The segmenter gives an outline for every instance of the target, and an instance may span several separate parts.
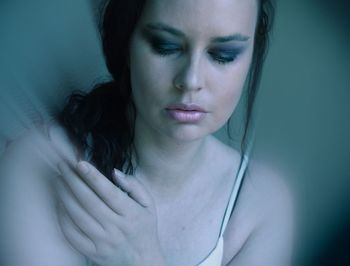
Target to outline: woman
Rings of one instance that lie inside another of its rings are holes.
[[[6,167],[8,171],[2,185],[6,218],[2,225],[7,243],[4,249],[6,265],[105,265],[287,265],[289,260],[291,237],[291,209],[288,191],[279,180],[279,176],[260,163],[251,163],[247,171],[246,135],[267,41],[269,18],[267,10],[270,2],[262,0],[161,0],[135,1],[110,1],[105,9],[103,27],[103,46],[108,68],[113,81],[99,86],[86,96],[73,95],[59,118],[60,125],[51,126],[48,130],[49,142],[34,134],[8,154]],[[219,129],[228,121],[240,98],[247,76],[248,88],[247,117],[241,152],[237,151],[216,140],[211,134]],[[41,156],[54,167],[48,168],[31,148],[22,148],[34,142],[42,144]],[[22,167],[10,167],[12,157],[15,162]],[[57,162],[59,175],[53,174]],[[20,165],[20,157],[25,157]]]

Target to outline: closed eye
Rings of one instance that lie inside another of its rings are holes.
[[[241,49],[235,48],[233,49],[210,49],[208,52],[208,53],[213,60],[220,64],[226,64],[235,61],[235,60],[239,55],[241,53]]]
[[[165,56],[174,54],[178,52],[182,51],[182,46],[174,41],[170,41],[158,36],[152,34],[146,33],[145,34],[146,39],[150,46],[153,52],[157,54],[158,55]]]
[[[152,42],[151,45],[153,51],[158,54],[164,56],[175,54],[182,51],[182,47],[176,44],[167,42]]]

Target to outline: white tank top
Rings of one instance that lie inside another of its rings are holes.
[[[212,250],[197,266],[221,266],[223,257],[224,245],[224,241],[223,236],[230,217],[231,215],[237,199],[239,190],[241,186],[242,182],[248,163],[248,157],[244,154],[243,160],[240,165],[238,173],[231,191],[231,194],[225,211],[223,220],[221,226],[219,236],[217,242],[215,246]]]
[[[215,246],[209,254],[200,262],[195,266],[221,266],[223,257],[224,245],[224,241],[223,236],[227,225],[230,218],[238,196],[239,190],[241,186],[242,182],[248,163],[248,156],[245,154],[241,163],[233,186],[231,192],[229,200],[227,204],[222,222],[218,239]],[[87,266],[92,266],[94,265],[91,261],[87,260]]]

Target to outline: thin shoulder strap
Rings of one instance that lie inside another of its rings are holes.
[[[241,160],[238,173],[236,179],[232,188],[231,194],[225,211],[223,220],[220,231],[220,237],[223,236],[224,232],[229,220],[236,202],[238,195],[242,182],[248,163],[248,156],[244,155],[242,160]]]

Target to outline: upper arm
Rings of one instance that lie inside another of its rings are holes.
[[[293,198],[290,189],[283,180],[281,173],[275,172],[268,168],[259,166],[259,167],[251,171],[247,177],[244,190],[246,200],[250,201],[247,207],[247,211],[245,217],[240,219],[240,224],[249,223],[251,226],[244,242],[237,253],[232,257],[227,265],[252,266],[281,266],[290,265],[292,253],[294,221],[293,202]],[[243,220],[251,219],[249,222]]]
[[[35,136],[31,135],[24,139],[13,144],[3,156],[0,163],[0,189],[1,187],[0,200],[1,204],[0,208],[1,218],[0,229],[1,235],[0,239],[1,243],[0,247],[3,258],[5,264],[11,266],[48,266],[73,266],[84,265],[84,258],[69,246],[60,230],[56,215],[54,191],[53,185],[54,173],[50,167],[55,164],[52,154],[48,154],[42,147],[38,149],[34,140]],[[46,160],[50,160],[52,165],[47,164]]]

